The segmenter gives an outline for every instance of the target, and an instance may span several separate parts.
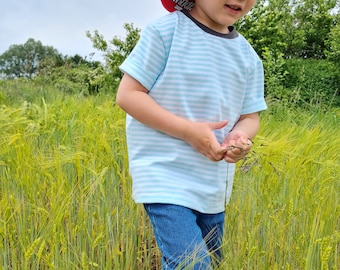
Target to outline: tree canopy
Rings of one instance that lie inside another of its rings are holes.
[[[133,23],[129,24],[127,23],[122,26],[126,29],[126,34],[125,39],[115,36],[112,40],[106,41],[103,36],[97,30],[91,34],[88,30],[86,34],[92,42],[94,48],[102,52],[105,60],[106,71],[107,73],[103,76],[105,84],[109,88],[108,86],[109,84],[111,89],[116,89],[122,77],[122,73],[119,68],[119,67],[124,60],[131,52],[135,46],[139,38],[140,30],[141,29],[134,27]]]
[[[251,12],[237,23],[238,30],[245,35],[261,57],[267,47],[273,54],[283,53],[285,58],[304,58],[323,59],[327,57],[326,52],[333,49],[328,41],[331,37],[333,28],[337,25],[340,2],[339,0],[259,0]],[[333,42],[340,43],[340,39]]]
[[[126,31],[126,36],[124,40],[116,36],[108,43],[100,33],[96,30],[92,35],[89,31],[86,33],[88,38],[92,41],[94,48],[99,50],[103,52],[107,67],[108,67],[112,76],[116,79],[121,79],[122,75],[121,70],[120,72],[119,67],[124,60],[131,52],[135,46],[139,38],[140,30],[139,28],[134,27],[134,24],[124,24],[124,28]]]
[[[40,61],[48,58],[56,60],[61,59],[61,55],[56,49],[51,46],[47,46],[43,45],[40,41],[36,41],[32,38],[29,38],[25,44],[19,45],[11,45],[8,50],[3,53],[0,57],[0,72],[4,74],[9,78],[15,78],[26,77],[31,78],[37,73],[39,66]]]

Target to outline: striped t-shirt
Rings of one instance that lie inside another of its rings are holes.
[[[174,114],[193,121],[215,122],[228,119],[228,126],[214,132],[220,143],[225,136],[233,127],[241,115],[257,112],[266,109],[263,90],[263,68],[260,59],[246,40],[231,26],[229,35],[218,33],[202,25],[188,14],[178,11],[169,14],[152,23],[143,30],[139,41],[133,51],[120,67],[123,72],[128,74],[137,80],[149,91],[149,95],[160,105]],[[133,180],[133,198],[138,203],[164,203],[180,205],[205,213],[218,213],[224,211],[225,203],[229,201],[232,188],[235,166],[224,161],[213,162],[199,153],[187,143],[146,126],[127,115],[127,137],[130,173]]]

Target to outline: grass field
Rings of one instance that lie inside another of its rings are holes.
[[[48,103],[43,99],[34,103],[24,102],[19,106],[0,106],[0,269],[159,269],[159,254],[154,242],[152,231],[141,207],[134,204],[131,198],[131,180],[128,175],[128,168],[124,126],[124,113],[114,105],[113,97],[64,97]],[[285,108],[273,103],[273,108],[261,114],[262,124],[259,134],[255,140],[254,150],[243,163],[239,163],[232,198],[226,210],[226,224],[223,250],[226,257],[220,269],[340,269],[340,118],[340,109],[302,111]]]

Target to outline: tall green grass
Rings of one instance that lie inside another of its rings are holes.
[[[99,101],[95,99],[83,99],[71,98],[48,105],[42,101],[39,105],[25,103],[19,108],[2,107],[0,111],[0,233],[1,237],[0,246],[0,264],[7,269],[134,269],[139,263],[136,258],[147,260],[145,266],[149,262],[144,245],[151,245],[149,232],[141,229],[144,221],[140,212],[130,198],[130,180],[127,173],[127,160],[124,132],[124,117],[122,112],[115,107],[111,100]]]
[[[128,174],[128,168],[124,126],[124,113],[116,107],[112,97],[104,96],[84,98],[65,96],[50,103],[42,99],[36,103],[25,102],[15,106],[0,105],[0,269],[159,269],[160,256],[155,244],[150,225],[141,207],[131,200],[131,180]],[[339,152],[340,112],[336,109],[326,113],[283,110],[278,111],[271,110],[262,114],[262,125],[252,153],[243,163],[239,163],[232,198],[226,210],[226,221],[223,251],[226,259],[220,269],[340,269],[340,206],[339,201],[340,183]]]
[[[269,112],[262,115],[262,128],[257,138],[254,150],[246,162],[240,164],[234,188],[232,200],[227,209],[227,221],[225,241],[226,269],[340,269],[340,152],[340,115],[338,109],[326,114],[319,113],[311,115],[307,112],[291,111],[281,112],[285,115],[273,115]]]

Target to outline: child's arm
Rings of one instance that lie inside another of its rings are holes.
[[[223,128],[227,123],[227,121],[215,122],[193,122],[177,116],[166,110],[155,102],[150,96],[146,88],[133,78],[127,74],[124,75],[119,86],[116,98],[116,103],[125,111],[134,118],[144,124],[152,128],[160,131],[169,135],[185,141],[202,154],[213,161],[218,161],[222,159],[227,148],[221,146],[214,135],[213,130]]]
[[[254,138],[258,131],[259,127],[259,117],[258,113],[253,113],[251,114],[241,115],[238,121],[232,130],[225,138],[222,145],[228,149],[223,159],[228,162],[234,163],[243,158],[249,153],[252,147],[252,143],[251,139]]]

